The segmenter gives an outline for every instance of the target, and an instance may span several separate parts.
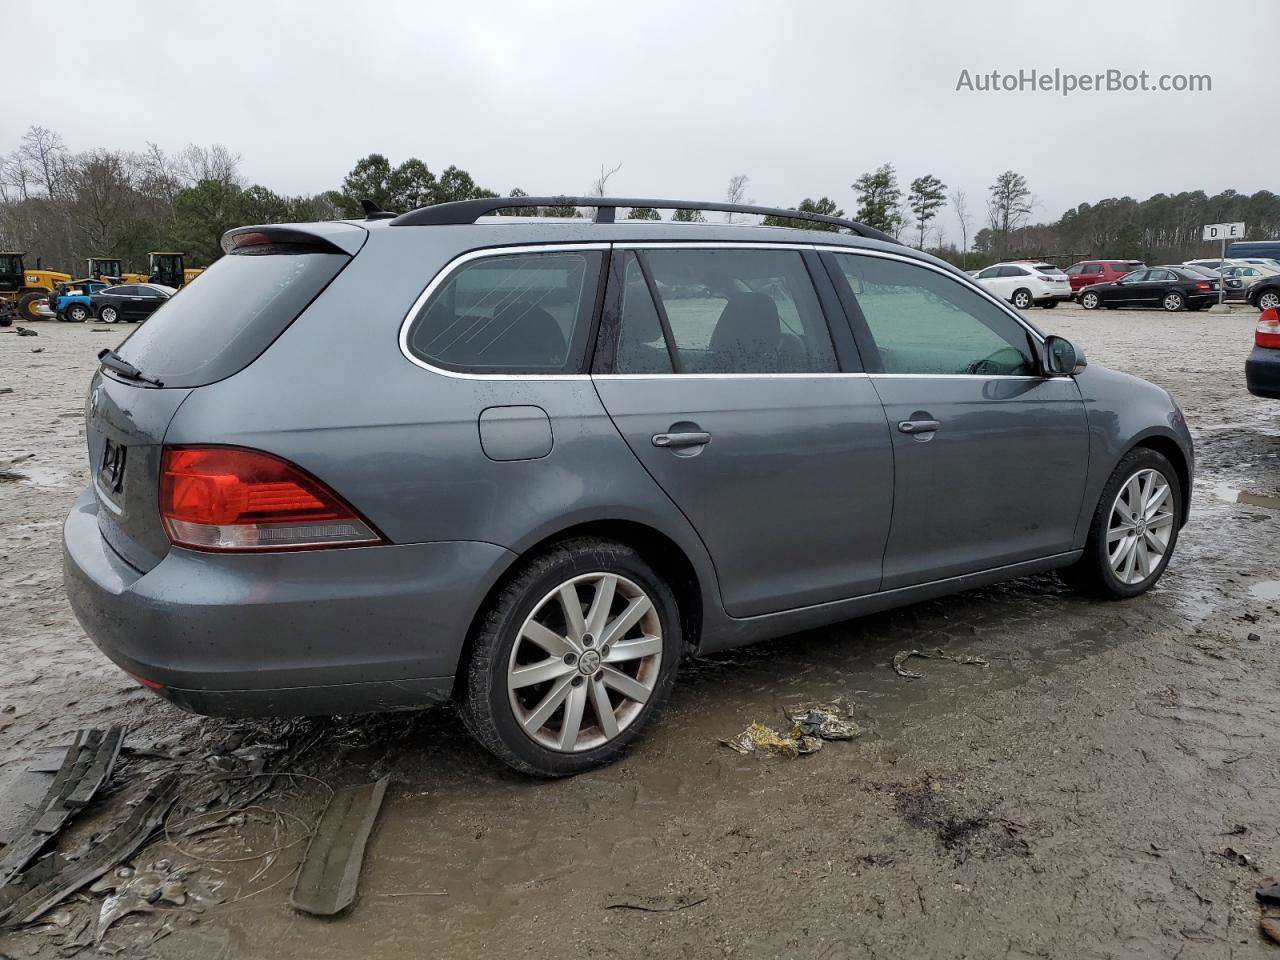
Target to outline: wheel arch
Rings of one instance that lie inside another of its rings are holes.
[[[585,537],[613,540],[631,547],[663,574],[676,597],[681,624],[681,633],[686,651],[696,652],[701,638],[704,616],[704,585],[691,559],[675,541],[654,527],[633,520],[599,519],[581,522],[558,530],[525,548],[489,588],[473,615],[459,657],[455,675],[454,696],[458,694],[475,641],[476,633],[492,600],[524,568],[528,561],[559,543]]]
[[[1153,434],[1140,439],[1124,452],[1125,456],[1134,449],[1145,448],[1161,454],[1170,462],[1176,471],[1182,495],[1179,527],[1184,526],[1189,516],[1190,500],[1193,479],[1190,463],[1185,452],[1175,439],[1161,434]]]

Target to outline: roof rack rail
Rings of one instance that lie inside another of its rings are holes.
[[[585,197],[554,196],[550,197],[529,197],[524,196],[474,199],[442,203],[419,208],[397,216],[390,226],[456,225],[473,224],[478,218],[505,209],[527,207],[593,207],[596,211],[594,223],[614,223],[617,208],[646,207],[661,209],[691,210],[760,215],[835,225],[861,236],[893,243],[899,243],[889,235],[859,222],[820,214],[789,209],[711,201],[694,201],[647,198]]]

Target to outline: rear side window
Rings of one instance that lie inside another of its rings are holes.
[[[887,258],[838,253],[836,259],[854,295],[858,307],[880,355],[883,372],[892,374],[941,375],[1033,375],[1038,373],[1027,330],[1010,315],[967,286],[933,270]]]
[[[839,370],[827,325],[802,256],[798,251],[737,249],[661,249],[627,253],[623,271],[624,285],[615,371],[621,373],[752,374],[834,372]]]
[[[1082,267],[1082,273],[1087,274],[1099,274],[1103,272],[1103,265],[1099,264],[1087,264]]]
[[[343,253],[313,251],[308,247],[290,244],[249,248],[253,253],[233,253],[222,257],[153,313],[120,347],[119,354],[149,377],[161,380],[166,387],[194,387],[212,383],[234,374],[256,359],[300,314],[351,259]],[[116,288],[117,294],[128,288]]]
[[[457,269],[434,292],[413,321],[405,342],[410,353],[428,363],[451,370],[480,374],[555,374],[578,373],[582,370],[603,260],[602,251],[557,251],[496,255],[474,260]]]

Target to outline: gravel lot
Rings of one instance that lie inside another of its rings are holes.
[[[1248,396],[1242,374],[1255,316],[1031,310],[1041,327],[1073,337],[1093,361],[1161,383],[1181,404],[1196,436],[1198,461],[1193,513],[1165,579],[1149,595],[1117,605],[1083,602],[1047,575],[911,607],[686,665],[665,718],[620,764],[566,782],[542,783],[518,778],[473,746],[450,711],[296,724],[238,724],[192,718],[141,690],[99,656],[80,630],[61,593],[59,524],[86,479],[81,408],[95,353],[127,331],[90,325],[34,323],[38,338],[0,331],[0,422],[0,462],[33,453],[0,488],[0,796],[24,779],[29,758],[83,726],[127,723],[131,742],[197,758],[237,744],[305,737],[312,746],[288,769],[338,785],[390,774],[392,784],[368,853],[356,907],[331,923],[295,914],[286,904],[291,875],[305,846],[246,829],[223,839],[232,856],[192,859],[166,840],[142,855],[192,862],[229,901],[199,914],[168,908],[119,921],[98,949],[137,956],[234,958],[465,957],[1254,957],[1280,951],[1260,937],[1254,889],[1263,875],[1280,872],[1280,757],[1274,749],[1280,682],[1280,511],[1237,502],[1238,491],[1280,496],[1280,405]],[[849,695],[863,736],[798,759],[744,758],[718,744],[754,720],[778,724],[783,706]],[[257,806],[311,823],[322,795],[300,778],[280,778]],[[66,929],[52,926],[0,935],[0,955],[60,957]],[[983,658],[987,665],[913,658],[916,681],[896,675],[889,662],[900,650],[942,650]],[[166,762],[133,756],[125,771],[139,782]],[[98,900],[74,904],[71,914],[97,917]],[[0,798],[0,828],[14,814]]]

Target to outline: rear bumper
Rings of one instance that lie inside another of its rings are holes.
[[[1253,395],[1269,399],[1280,399],[1280,349],[1268,348],[1255,346],[1247,359],[1245,369],[1247,390]]]
[[[85,490],[64,524],[64,582],[73,610],[92,641],[120,668],[159,687],[154,692],[195,713],[232,716],[288,716],[367,712],[422,707],[448,698],[471,618],[514,555],[497,545],[474,542],[441,542],[266,554],[211,554],[173,548],[155,568],[143,574],[123,561],[100,535],[93,491]]]
[[[1053,291],[1043,292],[1033,297],[1033,302],[1036,304],[1064,302],[1070,301],[1073,297],[1073,292],[1066,290],[1061,291]]]

